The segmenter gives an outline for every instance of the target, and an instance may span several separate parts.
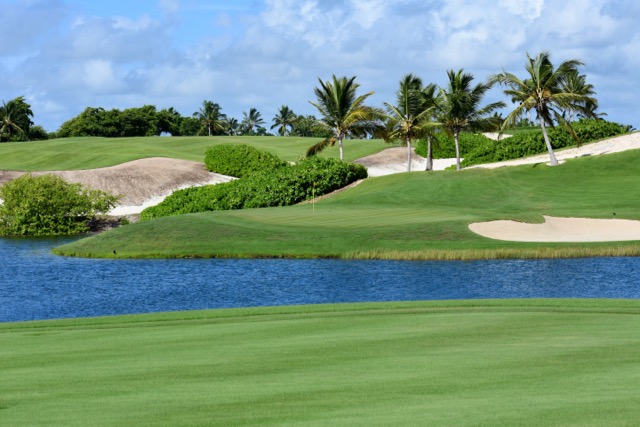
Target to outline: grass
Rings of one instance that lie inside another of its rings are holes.
[[[316,138],[288,137],[160,137],[114,138],[84,137],[80,138],[67,138],[33,142],[0,144],[0,170],[38,171],[90,169],[111,166],[138,159],[152,157],[166,157],[204,162],[205,147],[217,144],[228,143],[246,144],[262,150],[268,151],[288,161],[295,161],[304,156],[308,148],[320,140]],[[390,146],[381,140],[346,140],[345,145],[345,160],[350,161],[378,152]],[[330,147],[321,154],[324,157],[338,157],[338,147]]]
[[[572,425],[578,426],[635,425],[640,415],[637,387],[640,377],[640,301],[613,300],[480,300],[468,301],[330,305],[206,311],[103,318],[0,324],[0,359],[3,365],[0,386],[0,424],[13,426],[136,425],[446,425],[509,426]]]
[[[468,223],[502,218],[541,223],[543,214],[564,217],[615,218],[640,219],[637,202],[640,198],[640,149],[611,155],[576,159],[557,167],[548,167],[542,164],[487,170],[478,169],[461,171],[419,172],[368,179],[360,185],[317,203],[290,207],[206,213],[164,218],[130,225],[60,247],[54,252],[66,255],[104,257],[313,257],[423,259],[450,259],[640,255],[640,242],[564,244],[502,242],[481,237],[468,230]]]

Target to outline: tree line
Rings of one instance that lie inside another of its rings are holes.
[[[447,72],[447,84],[442,88],[432,83],[426,84],[417,75],[407,74],[400,80],[394,104],[384,102],[384,108],[369,107],[365,103],[372,91],[359,96],[356,75],[350,78],[333,76],[329,81],[319,80],[319,86],[314,89],[315,101],[309,101],[318,110],[319,118],[312,115],[297,115],[286,105],[282,105],[272,120],[270,129],[258,109],[252,108],[239,120],[223,113],[221,105],[205,99],[200,108],[190,116],[183,117],[173,108],[158,110],[152,105],[121,110],[88,107],[79,115],[63,123],[54,136],[61,137],[90,136],[115,137],[148,136],[167,134],[174,136],[215,135],[271,135],[270,130],[281,136],[319,137],[324,139],[308,149],[307,155],[314,155],[330,145],[338,144],[343,160],[343,139],[348,138],[378,137],[390,141],[399,141],[407,147],[407,169],[411,170],[412,143],[419,138],[428,142],[427,171],[432,167],[431,142],[436,132],[446,132],[454,137],[458,170],[460,166],[459,133],[466,131],[502,131],[523,122],[533,123],[530,114],[534,113],[543,133],[552,166],[557,163],[547,133],[547,128],[559,125],[567,128],[571,134],[571,121],[578,117],[601,118],[594,88],[578,70],[584,63],[574,59],[565,61],[555,68],[547,51],[532,57],[527,53],[524,79],[506,71],[490,76],[486,82],[474,83],[474,76],[461,70]],[[39,133],[47,135],[41,127],[33,126],[31,107],[22,96],[0,106],[0,141],[36,139]],[[517,106],[504,118],[495,111],[507,106],[503,101],[481,106],[484,95],[496,84],[505,87],[504,94]]]

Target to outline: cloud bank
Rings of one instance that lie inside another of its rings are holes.
[[[205,98],[221,104],[224,113],[238,118],[253,106],[269,121],[282,103],[290,106],[296,113],[313,114],[311,101],[318,78],[327,79],[333,74],[356,76],[364,91],[376,91],[370,103],[393,102],[398,80],[406,73],[418,74],[426,82],[444,84],[447,70],[463,68],[482,80],[503,69],[523,76],[526,53],[534,55],[543,50],[550,51],[555,62],[577,57],[587,64],[582,70],[597,90],[601,111],[608,113],[608,119],[640,127],[633,88],[640,84],[638,68],[640,4],[632,0],[430,0],[262,0],[148,0],[103,2],[62,0],[5,0],[0,36],[0,97],[5,101],[24,94],[33,106],[36,122],[53,131],[64,121],[80,113],[85,107],[124,108],[152,104],[160,108],[174,107],[184,115],[191,115]],[[504,100],[498,88],[491,93],[487,101]]]

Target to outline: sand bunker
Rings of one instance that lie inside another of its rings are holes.
[[[498,240],[525,242],[597,242],[620,241],[631,241],[640,240],[640,221],[619,219],[556,218],[556,217],[544,216],[545,222],[541,224],[532,224],[506,220],[469,224],[470,230],[485,237]]]
[[[368,176],[373,177],[382,176],[391,174],[407,172],[407,147],[395,147],[386,149],[378,153],[355,160],[354,163],[363,164],[368,170]],[[412,171],[424,171],[426,167],[426,158],[417,155],[412,147]],[[433,159],[433,170],[443,170],[448,167],[456,164],[456,159]]]
[[[87,170],[36,172],[32,175],[41,175],[49,173],[60,176],[70,182],[76,182],[97,189],[103,190],[116,195],[123,195],[119,206],[109,213],[113,215],[127,215],[140,213],[145,207],[158,204],[174,191],[187,187],[225,182],[234,178],[208,172],[202,162],[157,157],[137,160],[110,167]],[[13,171],[0,171],[0,184],[18,177],[25,173]]]

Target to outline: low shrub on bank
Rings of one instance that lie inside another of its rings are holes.
[[[265,152],[244,144],[223,144],[209,147],[205,150],[205,163],[208,170],[212,172],[239,178],[258,172],[267,171],[280,168],[288,164],[271,153]]]
[[[142,221],[159,217],[197,212],[292,205],[336,190],[368,175],[366,169],[363,165],[342,162],[335,159],[327,159],[311,156],[294,165],[289,165],[260,173],[255,173],[227,183],[186,189],[175,192],[158,205],[145,209],[141,215]]]
[[[90,189],[76,183],[69,183],[60,177],[53,175],[34,176],[30,174],[26,174],[5,184],[0,189],[0,198],[4,200],[0,207],[0,235],[36,236],[55,235],[68,235],[77,234],[89,231],[96,215],[107,212],[116,205],[118,198],[103,191]]]
[[[455,142],[453,137],[444,132],[439,132],[432,139],[432,152],[433,158],[439,159],[456,157],[455,148]],[[482,134],[476,134],[468,132],[462,132],[459,136],[459,142],[461,155],[473,151],[476,147],[488,144],[493,141]],[[416,145],[416,153],[423,157],[427,158],[427,140],[423,139],[418,141]]]
[[[463,166],[509,160],[547,152],[542,132],[538,129],[530,131],[520,132],[512,136],[499,141],[489,140],[482,144],[478,144],[470,150],[463,152]],[[582,144],[627,133],[631,130],[630,126],[602,120],[588,119],[582,119],[577,122],[573,123],[572,127]],[[571,136],[567,130],[561,127],[548,128],[548,134],[551,144],[554,149],[564,148],[576,145],[576,141]]]

